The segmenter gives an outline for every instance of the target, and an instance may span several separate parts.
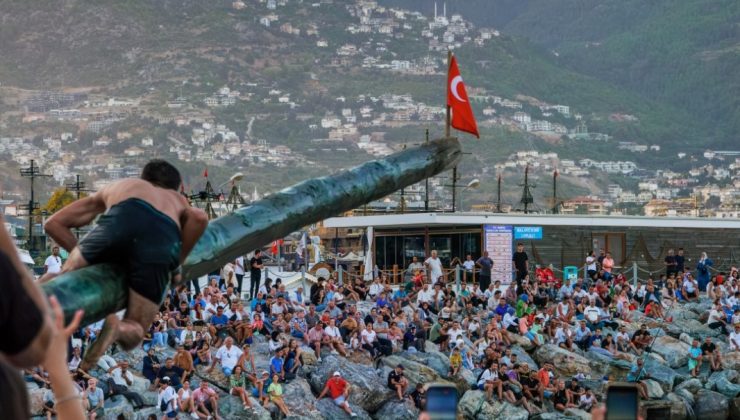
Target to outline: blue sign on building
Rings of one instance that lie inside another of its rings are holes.
[[[529,227],[526,226],[522,227],[514,227],[514,240],[521,239],[536,239],[534,240],[542,239],[543,235],[543,229],[541,226]]]

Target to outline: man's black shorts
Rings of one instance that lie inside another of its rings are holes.
[[[90,265],[105,262],[121,264],[127,266],[130,282],[128,287],[155,303],[160,304],[169,284],[171,273],[179,264],[181,244],[180,229],[173,220],[143,200],[136,198],[130,198],[113,206],[99,218],[94,228],[80,241],[79,246],[82,255]]]

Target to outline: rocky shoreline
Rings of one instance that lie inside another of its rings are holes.
[[[319,364],[313,349],[303,346],[303,364],[296,378],[284,385],[284,400],[293,414],[289,419],[340,419],[349,417],[328,399],[316,400],[330,375],[337,369],[352,386],[349,399],[353,411],[362,419],[389,419],[410,420],[418,418],[419,413],[410,398],[400,403],[386,384],[386,379],[393,366],[402,365],[411,390],[417,383],[446,382],[453,384],[460,393],[459,416],[465,419],[591,419],[591,414],[575,408],[557,413],[549,401],[545,402],[542,413],[531,415],[523,408],[496,400],[489,402],[482,391],[472,389],[479,372],[463,369],[457,377],[449,378],[449,358],[428,341],[424,352],[410,350],[384,357],[374,362],[365,354],[352,354],[346,358],[323,351]],[[740,352],[731,352],[724,338],[714,340],[723,357],[723,371],[710,373],[705,368],[699,378],[691,378],[687,369],[688,351],[692,338],[719,337],[720,332],[706,327],[704,323],[711,303],[708,299],[697,303],[677,305],[671,310],[672,322],[660,323],[653,319],[636,315],[632,322],[621,322],[631,335],[641,323],[647,324],[652,335],[657,337],[651,351],[645,358],[645,367],[651,378],[645,381],[650,399],[640,403],[654,415],[677,420],[690,419],[740,419]],[[536,348],[527,338],[513,334],[517,341],[511,348],[521,362],[526,362],[534,370],[545,362],[552,363],[559,377],[582,376],[581,385],[590,387],[602,401],[607,379],[623,380],[632,364],[626,360],[611,359],[593,351],[569,351],[551,344],[545,344]],[[142,394],[146,407],[137,411],[121,394],[105,400],[106,419],[147,419],[153,414],[160,418],[156,391],[149,391],[149,382],[139,374],[146,353],[140,348],[130,352],[118,352],[111,355],[118,360],[128,360],[137,376],[130,390]],[[256,411],[245,411],[237,397],[228,395],[227,378],[217,369],[211,372],[199,365],[192,382],[208,381],[220,396],[220,414],[225,419],[257,419],[264,420],[280,418],[279,410],[272,404],[266,409],[252,399]],[[269,369],[269,348],[264,336],[257,336],[251,347],[257,370]],[[33,418],[42,418],[44,390],[29,382],[28,387]],[[358,303],[358,309],[364,314],[369,313],[372,303]],[[174,355],[174,349],[168,347],[159,355],[165,357]],[[105,378],[105,371],[95,370],[90,373],[99,378]]]

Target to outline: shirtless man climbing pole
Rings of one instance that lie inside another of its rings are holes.
[[[140,343],[170,285],[172,273],[184,261],[207,226],[207,217],[202,210],[190,207],[185,198],[178,193],[181,183],[181,176],[176,168],[164,160],[151,160],[143,169],[140,179],[124,179],[104,187],[95,194],[72,203],[49,218],[44,227],[49,236],[71,254],[61,270],[61,274],[99,263],[108,262],[125,264],[129,278],[129,295],[126,316],[120,321],[114,313],[106,317],[105,327],[96,341],[86,353],[82,368],[88,368],[97,362],[111,343],[117,342],[128,351]],[[102,213],[95,227],[78,242],[72,230],[90,223]],[[44,276],[41,281],[48,281],[52,276]]]

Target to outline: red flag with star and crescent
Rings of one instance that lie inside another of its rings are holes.
[[[477,125],[460,72],[457,63],[456,58],[452,55],[449,68],[447,91],[447,105],[451,110],[451,126],[455,129],[469,133],[479,138]]]

